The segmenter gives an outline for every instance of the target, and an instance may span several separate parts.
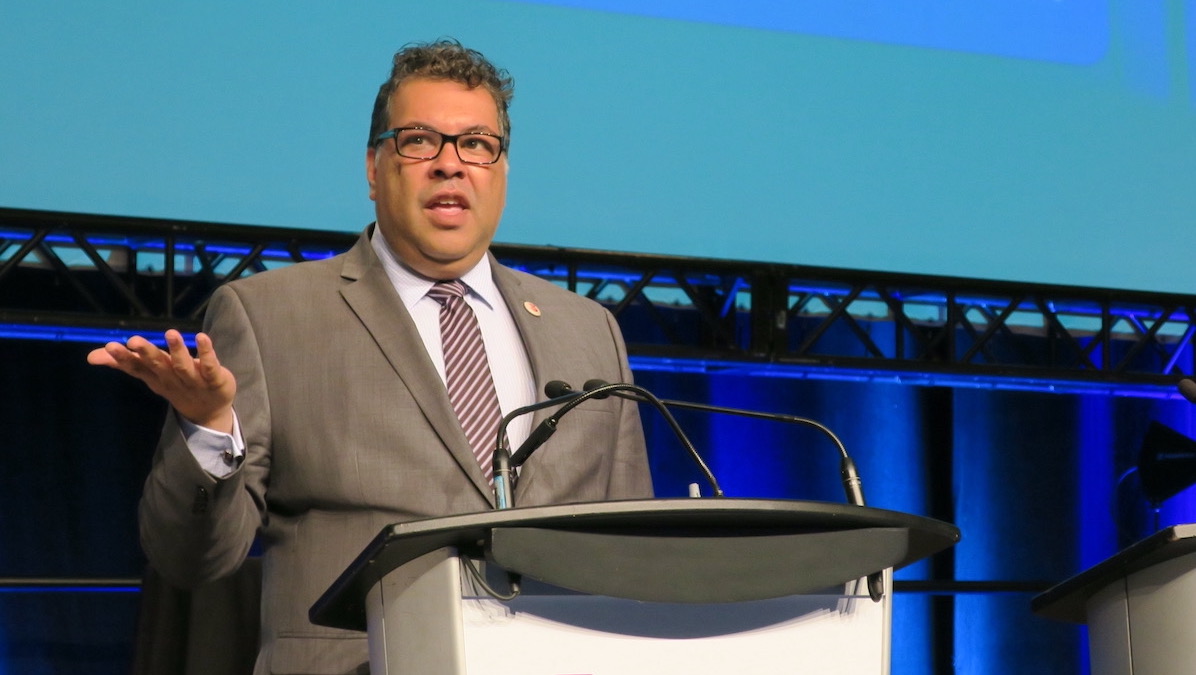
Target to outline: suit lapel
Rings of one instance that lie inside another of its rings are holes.
[[[536,400],[541,400],[545,386],[561,361],[556,354],[559,345],[546,331],[545,323],[526,309],[525,302],[537,304],[537,300],[514,272],[498,263],[491,253],[491,266],[496,284],[519,332],[524,348],[529,360],[535,386]],[[556,409],[545,409],[533,413],[533,427],[553,413]],[[570,385],[579,386],[576,382]]]
[[[524,284],[520,275],[508,268],[499,265],[492,259],[495,280],[520,334],[531,366],[537,400],[542,400],[544,387],[550,380],[565,377],[570,370],[567,366],[575,356],[576,345],[560,340],[559,325],[560,316],[549,314],[554,303],[538,294],[534,285]],[[531,492],[538,481],[541,462],[535,456],[521,467],[516,488],[516,499]],[[555,412],[560,408],[549,408],[533,412],[533,428]],[[583,383],[574,381],[568,383],[579,390]],[[537,455],[543,459],[545,447]],[[532,303],[533,307],[529,307],[524,303]]]
[[[341,276],[349,282],[341,289],[341,294],[410,392],[434,431],[482,495],[492,501],[493,495],[454,413],[443,383],[429,357],[417,329],[370,244],[368,229],[346,255]]]

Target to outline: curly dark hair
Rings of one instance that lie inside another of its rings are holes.
[[[497,106],[501,133],[509,144],[511,126],[508,111],[514,91],[512,78],[507,71],[496,67],[479,52],[465,47],[454,39],[441,39],[433,42],[409,44],[395,54],[389,78],[379,89],[372,112],[371,125],[367,147],[375,147],[377,135],[389,130],[390,104],[393,94],[404,81],[414,78],[444,79],[474,87],[483,86],[493,97]]]

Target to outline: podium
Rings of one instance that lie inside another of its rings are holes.
[[[892,571],[957,543],[959,529],[940,521],[879,509],[821,502],[743,499],[662,499],[573,504],[519,508],[408,522],[385,527],[311,608],[310,619],[316,624],[368,632],[372,673],[557,675],[563,673],[757,672],[888,673]],[[503,590],[508,574],[522,580],[523,593],[506,601],[482,591],[469,568],[484,560],[487,574]],[[882,573],[885,593],[880,602],[870,600],[863,577]]]
[[[1165,675],[1190,673],[1196,660],[1196,645],[1191,628],[1196,619],[1196,524],[1184,524],[1166,528],[1132,545],[1108,559],[1055,586],[1033,599],[1032,608],[1035,613],[1051,619],[1088,624],[1091,671],[1092,675],[1135,674]]]

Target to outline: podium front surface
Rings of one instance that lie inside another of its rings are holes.
[[[1171,526],[1134,544],[1110,558],[1065,581],[1033,599],[1032,610],[1047,618],[1088,624],[1091,668],[1092,675],[1179,675],[1193,672],[1196,662],[1196,640],[1192,640],[1192,626],[1196,624],[1196,524]]]
[[[522,508],[402,523],[385,528],[310,610],[313,623],[369,631],[372,673],[527,675],[569,673],[743,672],[744,659],[771,672],[888,673],[892,570],[955,544],[960,533],[951,525],[907,514],[841,504],[772,500],[684,499],[610,502]],[[525,593],[512,600],[499,600],[484,593],[465,570],[482,557],[495,567],[527,580]],[[883,574],[885,592],[880,603],[870,600],[863,576]]]

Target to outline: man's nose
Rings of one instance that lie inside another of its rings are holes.
[[[458,149],[455,143],[446,142],[442,144],[438,155],[431,160],[431,169],[436,176],[449,177],[458,177],[464,175],[464,164],[460,159]]]

